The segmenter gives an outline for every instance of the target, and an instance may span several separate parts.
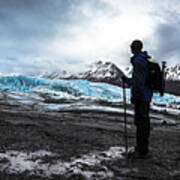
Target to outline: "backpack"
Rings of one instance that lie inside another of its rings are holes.
[[[162,63],[162,69],[158,63],[150,60],[146,60],[148,61],[148,70],[149,68],[148,77],[148,85],[150,89],[154,92],[159,92],[162,97],[164,95],[165,85],[164,74],[165,62]]]

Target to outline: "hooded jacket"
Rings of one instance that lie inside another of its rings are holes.
[[[136,55],[131,58],[131,61],[133,68],[132,78],[125,78],[126,83],[131,87],[131,101],[132,103],[145,102],[151,102],[153,92],[152,91],[148,86],[148,64],[147,59],[151,58],[146,51],[145,51]]]

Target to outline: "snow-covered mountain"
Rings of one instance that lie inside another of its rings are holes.
[[[105,82],[111,84],[117,85],[121,85],[121,77],[123,74],[121,70],[114,64],[110,62],[105,62],[99,61],[97,62],[92,64],[88,67],[87,71],[80,73],[79,74],[74,76],[75,79],[86,79],[90,81],[99,82]]]
[[[180,81],[180,63],[179,65],[171,66],[173,67],[168,67],[166,70],[166,80],[169,81]]]
[[[124,72],[124,74],[128,77],[132,77],[132,74],[133,68],[134,67],[130,66],[126,68]]]
[[[66,71],[47,72],[41,73],[37,76],[34,77],[36,77],[52,79],[67,79],[65,80],[72,79],[83,79],[88,80],[94,82],[103,82],[115,85],[121,86],[122,84],[121,77],[123,73],[116,65],[111,62],[109,62],[97,61],[89,66],[81,72],[76,74],[72,74]],[[166,92],[172,93],[175,94],[180,95],[180,65],[176,65],[171,67],[166,68],[165,74],[166,80]],[[129,77],[131,76],[132,72],[132,67],[127,67],[124,73]]]
[[[165,86],[165,90],[166,92],[178,95],[180,95],[180,63],[179,65],[171,66],[172,67],[167,67],[165,71],[165,80],[166,78]]]
[[[166,92],[178,95],[180,95],[180,63],[179,65],[171,66],[173,67],[168,67],[166,70],[166,82],[165,86],[166,88]]]
[[[89,66],[88,68],[81,72],[77,74],[71,74],[65,71],[56,72],[50,73],[46,72],[42,74],[41,73],[38,77],[44,78],[55,79],[84,79],[95,82],[104,82],[115,85],[121,85],[121,77],[123,73],[122,72],[116,65],[110,62],[106,62],[98,61]]]
[[[55,79],[64,79],[69,77],[70,76],[72,75],[68,72],[64,70],[62,71],[47,72],[39,73],[36,77],[42,78]]]

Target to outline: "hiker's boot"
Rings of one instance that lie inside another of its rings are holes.
[[[127,155],[128,159],[143,159],[147,156],[148,152],[149,151],[140,151],[138,147],[135,147],[134,150],[129,151]]]

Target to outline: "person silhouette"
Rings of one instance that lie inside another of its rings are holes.
[[[134,55],[129,59],[131,59],[131,63],[133,67],[132,78],[129,78],[124,75],[122,77],[123,81],[128,84],[131,88],[131,101],[134,105],[134,111],[135,113],[134,120],[136,127],[136,142],[135,151],[131,152],[128,153],[128,157],[137,158],[143,158],[148,154],[149,150],[149,146],[150,126],[150,122],[149,113],[150,103],[152,99],[152,94],[153,94],[152,90],[148,87],[148,61],[147,61],[150,57],[147,52],[148,51],[142,51],[143,47],[143,45],[142,41],[138,40],[134,40],[131,44],[130,49],[131,47],[131,53]]]

